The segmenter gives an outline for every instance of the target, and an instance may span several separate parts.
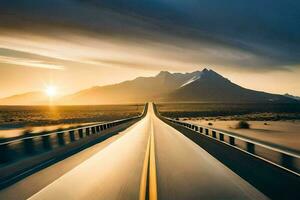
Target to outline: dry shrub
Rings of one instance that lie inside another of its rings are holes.
[[[246,121],[239,121],[237,125],[236,126],[237,129],[249,129],[250,128],[250,124]]]

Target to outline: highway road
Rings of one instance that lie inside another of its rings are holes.
[[[120,199],[124,200],[144,199],[145,195],[149,195],[151,199],[175,200],[178,199],[184,200],[189,199],[268,199],[264,195],[213,157],[200,147],[187,138],[179,132],[165,123],[155,116],[152,104],[149,104],[147,115],[141,120],[127,130],[120,136],[88,157],[66,172],[30,196],[30,200],[65,199],[101,199],[108,200]],[[22,185],[23,189],[34,186],[29,181]],[[0,191],[0,197],[4,198],[2,191]],[[60,165],[63,165],[63,160]]]

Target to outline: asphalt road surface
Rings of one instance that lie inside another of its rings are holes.
[[[157,199],[169,200],[208,199],[268,199],[264,195],[213,157],[200,147],[191,141],[179,132],[163,122],[155,116],[152,105],[150,103],[146,117],[141,120],[124,132],[123,135],[112,141],[104,147],[99,149],[85,159],[50,183],[31,195],[29,199],[35,200],[60,199],[101,199],[105,200],[124,199],[132,200],[140,198],[142,181],[145,174],[144,167],[146,163],[153,166],[155,174],[146,175],[147,177],[156,176],[148,185],[154,185]],[[22,187],[23,191],[27,188],[35,186],[29,181],[23,183]],[[0,199],[10,199],[5,197],[7,191],[3,190],[0,193]],[[149,141],[152,141],[153,151],[148,151]],[[145,162],[148,152],[153,161]],[[17,193],[17,189],[12,186],[9,191]],[[59,164],[63,166],[64,160]]]

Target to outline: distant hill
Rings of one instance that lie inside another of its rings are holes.
[[[282,95],[273,94],[247,89],[235,84],[212,70],[204,69],[205,70],[188,73],[172,73],[165,71],[163,71],[153,77],[139,77],[135,79],[111,85],[103,86],[96,86],[88,89],[82,90],[76,93],[62,97],[55,102],[56,104],[69,105],[84,105],[107,104],[143,103],[148,101],[165,102],[208,102],[241,103],[291,103],[300,102],[295,99]],[[0,105],[20,105],[43,104],[47,103],[48,99],[42,92],[34,92],[8,97],[0,100]]]
[[[300,97],[298,96],[294,96],[287,93],[283,96],[285,96],[293,99],[299,100],[300,102]]]
[[[0,99],[0,105],[39,105],[47,103],[48,99],[48,97],[42,92],[30,92],[26,93],[15,95]]]

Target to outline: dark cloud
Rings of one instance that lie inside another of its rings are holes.
[[[104,0],[91,0],[86,2],[93,3],[100,6],[106,6],[126,15],[135,15],[144,17],[147,21],[158,25],[160,29],[168,33],[190,38],[196,41],[201,41],[205,40],[212,43],[216,43],[249,52],[261,58],[263,65],[295,65],[299,64],[300,58],[300,2],[291,0],[286,1],[276,0],[254,0],[250,1],[244,0],[230,0],[226,1],[210,0],[188,0],[184,1],[174,0],[167,1],[157,0],[134,0],[130,1],[118,0],[114,1]]]
[[[212,55],[207,54],[207,63],[226,65],[243,66],[251,68],[282,69],[288,67],[299,67],[300,61],[300,1],[290,0],[229,0],[225,1],[213,0],[171,0],[167,1],[163,0],[48,0],[2,0],[0,8],[0,24],[2,28],[41,32],[58,37],[57,31],[65,30],[74,31],[85,31],[115,39],[131,41],[138,43],[146,41],[156,42],[181,48],[199,50],[199,55],[204,48],[228,51],[215,59],[218,61],[212,62]],[[230,52],[236,55],[226,57]],[[201,60],[205,60],[205,56],[199,56]],[[238,52],[248,56],[239,56]],[[129,64],[135,66],[134,62]],[[119,61],[110,61],[116,63]]]

